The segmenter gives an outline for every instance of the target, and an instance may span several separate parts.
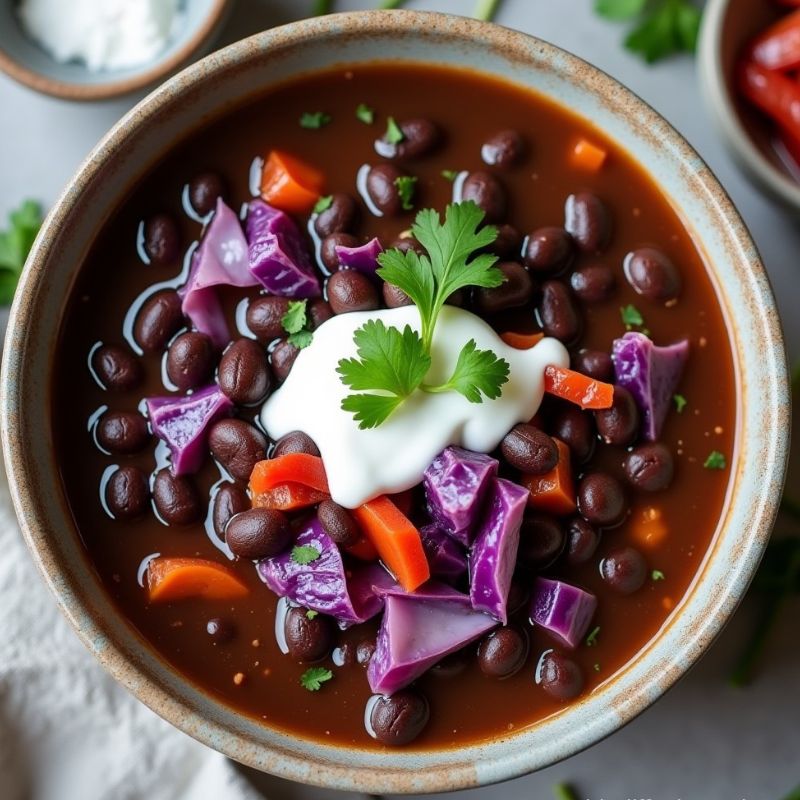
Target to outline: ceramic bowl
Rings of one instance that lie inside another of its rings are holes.
[[[159,88],[115,126],[89,157],[50,214],[31,255],[13,306],[2,376],[3,444],[15,505],[29,547],[67,616],[98,659],[123,685],[175,726],[242,763],[297,781],[376,794],[452,790],[491,783],[539,769],[571,755],[617,730],[663,694],[706,650],[741,600],[767,543],[781,493],[788,442],[789,397],[784,350],[775,302],[755,247],[725,192],[690,146],[648,106],[598,69],[543,41],[493,25],[453,16],[397,11],[329,15],[271,30],[212,54]],[[52,455],[49,405],[52,394],[52,363],[63,306],[83,256],[105,219],[96,209],[113,209],[167,148],[201,123],[265,88],[308,71],[336,65],[384,60],[431,62],[482,71],[552,97],[609,134],[655,177],[694,235],[706,258],[732,333],[738,392],[737,447],[731,458],[731,488],[713,543],[688,593],[659,632],[628,665],[586,697],[536,725],[459,749],[368,751],[299,738],[240,715],[201,692],[155,655],[113,607],[84,556]]]
[[[794,174],[778,154],[771,142],[772,135],[769,124],[737,97],[732,87],[736,60],[747,42],[790,9],[760,0],[709,0],[705,7],[698,49],[699,71],[702,92],[719,134],[740,166],[757,185],[768,194],[796,212],[800,212],[800,175]]]
[[[225,21],[232,6],[232,0],[187,0],[183,3],[181,23],[165,49],[153,62],[131,69],[96,72],[77,62],[59,63],[27,36],[19,23],[15,9],[18,0],[0,0],[0,69],[19,82],[42,93],[71,100],[100,100],[124,95],[153,85],[176,71],[190,60],[206,52]]]

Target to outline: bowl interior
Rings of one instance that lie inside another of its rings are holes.
[[[724,192],[695,153],[662,118],[609,77],[571,55],[525,35],[464,18],[409,12],[368,12],[313,19],[269,31],[209,56],[160,88],[120,122],[95,150],[49,217],[32,254],[15,301],[3,369],[3,443],[17,511],[30,547],[65,611],[88,646],[119,680],[153,709],[191,735],[244,763],[297,781],[376,793],[449,790],[494,782],[549,765],[601,739],[638,714],[673,684],[703,652],[742,598],[768,538],[783,480],[788,436],[788,388],[782,340],[771,291],[752,242]],[[359,751],[296,738],[242,717],[196,689],[158,658],[115,611],[85,559],[50,453],[51,364],[63,306],[80,263],[106,215],[122,201],[126,191],[170,146],[198,127],[270,85],[311,70],[387,59],[429,62],[481,70],[552,97],[616,140],[656,178],[706,254],[730,328],[739,393],[738,443],[728,503],[711,548],[691,589],[662,630],[631,663],[581,702],[531,728],[458,750],[379,752]]]

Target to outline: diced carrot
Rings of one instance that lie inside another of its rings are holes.
[[[631,527],[632,535],[642,547],[653,549],[659,547],[667,536],[668,530],[661,510],[655,506],[647,506],[632,520]]]
[[[525,334],[512,331],[508,331],[500,334],[500,338],[511,347],[518,349],[531,349],[544,338],[544,334],[540,332]]]
[[[257,463],[253,469],[250,479],[250,488],[253,495],[263,493],[279,485],[290,483],[303,485],[329,495],[329,489],[323,461],[320,457],[304,453],[288,453],[277,458],[263,460]]]
[[[378,551],[369,539],[362,535],[362,536],[355,544],[345,548],[346,552],[352,556],[363,561],[377,561],[379,557]]]
[[[528,501],[529,506],[559,516],[564,516],[574,513],[576,509],[575,491],[571,468],[570,452],[568,446],[559,439],[554,438],[559,452],[559,461],[554,469],[543,475],[531,475],[523,474],[520,480],[521,484],[530,490]]]
[[[406,591],[413,591],[430,578],[429,565],[423,549],[419,531],[388,497],[383,495],[360,506],[352,511],[359,523],[366,538],[370,540],[375,547],[381,559]]]
[[[290,213],[304,214],[309,212],[318,200],[324,185],[324,176],[320,171],[297,158],[285,152],[274,150],[269,153],[263,168],[261,184],[262,198],[271,205]]]
[[[275,510],[288,511],[295,510],[317,504],[330,497],[328,493],[312,488],[300,483],[287,482],[258,493],[253,493],[252,504],[253,508],[267,508]]]
[[[548,365],[545,370],[545,391],[556,396],[574,403],[585,409],[605,409],[612,407],[614,389],[613,385],[596,380],[575,371],[553,365]]]
[[[607,151],[587,140],[582,138],[574,146],[571,159],[574,166],[590,171],[595,172],[600,170],[604,164],[607,157]]]
[[[215,600],[232,600],[246,596],[249,592],[248,587],[228,568],[215,562],[199,558],[187,557],[157,557],[149,562],[147,569],[147,583],[150,602],[171,602],[191,598],[201,598]]]

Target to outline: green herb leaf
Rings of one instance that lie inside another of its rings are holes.
[[[673,398],[676,408],[677,413],[682,413],[687,404],[687,401],[683,395],[679,394],[674,394]]]
[[[637,308],[634,305],[630,304],[620,308],[621,319],[624,325],[629,329],[634,326],[642,326],[644,323],[644,318]]]
[[[601,668],[599,663],[595,663],[593,666],[594,671],[599,672],[601,671]]]
[[[726,466],[726,458],[721,452],[714,450],[707,457],[703,465],[707,469],[725,470]]]
[[[306,618],[310,620],[312,620],[316,617],[318,616],[318,611],[312,609],[308,609],[306,612]]]
[[[379,7],[381,9],[386,9],[386,10],[399,8],[404,4],[405,0],[382,0],[382,1]]]
[[[383,139],[390,144],[396,145],[404,141],[405,137],[402,131],[396,122],[394,118],[390,116],[387,121],[387,129]]]
[[[362,103],[357,106],[355,113],[358,120],[365,124],[370,125],[374,122],[374,110],[366,104]]]
[[[381,424],[401,405],[405,398],[394,395],[360,394],[350,394],[342,400],[341,408],[353,414],[355,421],[359,423],[359,428],[363,430],[377,427]]]
[[[452,183],[457,177],[459,173],[457,170],[452,170],[446,169],[441,171],[440,175]]]
[[[482,21],[492,21],[499,10],[500,0],[477,0],[477,1],[473,15],[474,18]]]
[[[333,199],[333,195],[327,195],[320,198],[315,205],[313,209],[313,213],[319,214],[328,209],[332,205]]]
[[[332,9],[332,0],[314,0],[314,3],[312,11],[312,15],[315,16],[324,15],[330,13]]]
[[[654,581],[661,581],[665,580],[665,574],[660,570],[654,569],[651,573],[651,579]]]
[[[311,667],[304,672],[300,678],[300,682],[303,687],[309,691],[317,691],[321,688],[322,684],[332,679],[333,675],[332,671],[326,668],[320,667]]]
[[[553,786],[552,790],[555,800],[578,800],[577,796],[572,788],[568,784],[560,783]]]
[[[313,340],[313,334],[311,330],[305,329],[291,334],[287,337],[287,341],[299,349],[303,349],[309,346]]]
[[[302,128],[309,129],[319,129],[325,126],[331,122],[331,116],[325,112],[319,111],[314,112],[304,112],[300,118],[299,123]]]
[[[288,303],[288,307],[286,312],[281,319],[282,326],[287,333],[292,334],[297,333],[305,327],[307,323],[307,300],[301,300],[295,301],[291,299]]]
[[[800,800],[800,785],[799,785],[788,794],[783,797],[782,800]]]
[[[600,628],[601,627],[597,626],[590,632],[585,641],[586,645],[591,647],[596,645],[598,636],[600,632]]]
[[[401,202],[402,209],[407,210],[413,210],[413,205],[412,201],[414,194],[417,181],[417,177],[409,176],[400,176],[395,179],[394,183],[397,189]]]
[[[508,381],[509,365],[505,360],[497,357],[495,353],[489,350],[478,350],[474,340],[470,340],[463,348],[459,355],[453,374],[445,384],[435,387],[422,387],[428,392],[456,391],[463,395],[469,402],[480,403],[483,399],[482,394],[491,399],[495,399],[501,395],[501,387]]]
[[[321,557],[321,552],[316,548],[310,545],[305,545],[301,546],[295,546],[292,548],[291,555],[292,560],[299,565],[307,565],[315,561]]]
[[[18,279],[42,222],[41,207],[36,202],[28,200],[9,214],[9,229],[0,233],[0,304],[6,305],[12,302]]]
[[[641,55],[647,63],[652,63],[677,52],[695,52],[702,12],[688,0],[660,0],[644,17],[639,25],[632,30],[625,39],[625,45],[628,49]]]
[[[595,0],[594,11],[600,16],[613,20],[627,20],[637,16],[644,11],[647,4],[647,0]]]

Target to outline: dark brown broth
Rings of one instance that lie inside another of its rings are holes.
[[[649,566],[667,576],[627,598],[611,593],[598,577],[597,562],[611,547],[634,541],[631,530],[645,503],[637,500],[628,523],[606,534],[596,557],[581,569],[556,568],[553,573],[598,593],[600,603],[595,623],[601,629],[595,646],[576,650],[590,692],[633,658],[662,625],[691,582],[708,547],[724,503],[728,473],[704,469],[702,463],[711,449],[734,454],[735,390],[729,340],[716,295],[690,236],[648,175],[600,133],[537,95],[470,73],[404,66],[369,66],[311,76],[277,90],[191,136],[157,165],[114,213],[87,260],[67,306],[59,352],[54,420],[63,479],[79,531],[99,575],[123,614],[174,667],[211,694],[243,712],[302,736],[361,747],[380,747],[364,734],[363,711],[370,693],[362,666],[334,670],[336,676],[317,693],[308,693],[297,681],[306,667],[279,653],[273,634],[274,597],[258,579],[250,562],[231,565],[252,590],[247,599],[230,605],[200,600],[149,608],[136,569],[148,554],[199,556],[226,561],[200,524],[171,530],[150,517],[130,522],[109,520],[100,506],[98,485],[111,460],[94,448],[86,421],[103,403],[120,410],[134,410],[143,396],[164,394],[159,357],[145,356],[146,383],[133,394],[111,395],[96,387],[86,368],[87,354],[95,341],[121,342],[123,318],[132,300],[151,284],[174,276],[138,260],[135,244],[139,220],[163,208],[181,218],[186,243],[200,236],[200,226],[184,217],[180,200],[182,187],[197,172],[215,168],[227,177],[234,209],[249,197],[248,176],[251,160],[272,148],[283,148],[321,167],[327,176],[327,190],[353,193],[356,170],[365,162],[378,163],[372,144],[390,114],[399,119],[426,115],[446,129],[447,143],[437,154],[408,166],[419,178],[417,207],[445,207],[452,189],[440,170],[481,169],[480,144],[503,127],[520,129],[532,147],[521,167],[500,174],[512,200],[508,220],[522,231],[562,223],[564,198],[581,188],[598,192],[614,212],[615,234],[603,259],[617,268],[621,288],[613,301],[586,314],[587,331],[580,345],[608,350],[622,332],[619,307],[632,302],[641,310],[657,344],[689,336],[693,351],[680,390],[690,403],[682,415],[671,413],[662,440],[676,452],[677,476],[670,490],[651,499],[661,507],[670,532],[664,545],[647,554]],[[534,631],[529,662],[515,677],[501,682],[483,677],[473,660],[459,677],[447,679],[428,674],[418,683],[431,702],[431,722],[415,745],[424,748],[463,744],[527,726],[563,707],[533,683],[534,667],[542,651],[554,645],[546,633]],[[676,308],[658,308],[635,295],[622,278],[621,261],[628,250],[645,243],[663,247],[680,267],[685,287]],[[594,176],[567,164],[569,145],[584,133],[611,151],[606,166]],[[393,238],[412,223],[412,213],[395,220],[374,219],[363,207],[359,235]],[[207,619],[220,615],[234,619],[240,633],[232,643],[216,646],[204,630]],[[329,111],[333,121],[322,130],[303,130],[297,121],[303,111]],[[355,107],[363,102],[377,109],[377,124],[368,127],[355,118]],[[620,476],[621,451],[607,447],[598,462]],[[152,448],[126,460],[150,473],[156,464]],[[219,478],[216,468],[207,463],[197,480],[205,491]],[[374,624],[343,634],[341,642],[356,642],[375,631]],[[240,293],[224,298],[231,317]],[[239,671],[247,676],[240,686],[232,678]]]

